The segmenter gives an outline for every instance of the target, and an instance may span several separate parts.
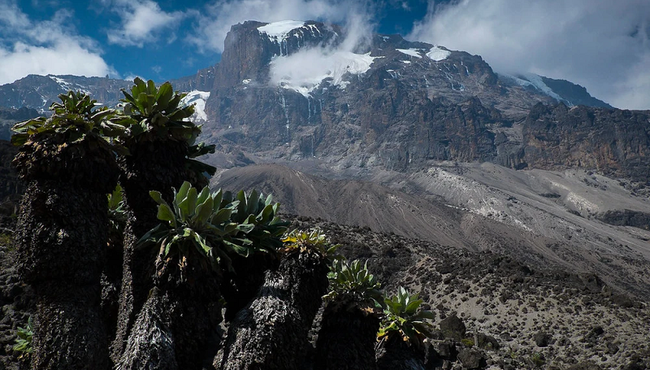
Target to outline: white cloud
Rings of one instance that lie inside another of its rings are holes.
[[[285,0],[281,1],[275,0],[218,0],[207,7],[206,12],[199,15],[196,34],[189,39],[202,51],[212,51],[220,53],[223,51],[225,37],[232,25],[248,20],[254,20],[266,22],[273,22],[285,20],[326,20],[330,22],[345,22],[351,12],[355,12],[363,6],[362,2],[350,0]]]
[[[94,76],[116,75],[115,71],[108,65],[101,56],[101,51],[95,42],[90,38],[79,36],[67,25],[73,13],[64,10],[56,12],[51,20],[39,22],[33,21],[19,9],[15,3],[2,2],[0,6],[0,84],[10,83],[29,74],[68,74]]]
[[[633,109],[650,109],[650,43],[647,38],[650,31],[650,6],[646,0],[604,1],[582,0],[553,0],[539,1],[501,0],[463,0],[455,4],[429,8],[428,14],[423,21],[416,24],[409,38],[434,43],[480,55],[498,72],[509,73],[520,73],[531,72],[554,78],[562,78],[585,86],[591,94],[617,107]]]
[[[143,47],[146,42],[155,42],[162,31],[166,30],[174,29],[186,15],[182,12],[164,12],[156,2],[149,0],[139,2],[119,0],[114,3],[112,9],[121,17],[121,26],[117,29],[109,30],[107,34],[109,42],[115,44],[123,46],[132,46]],[[174,40],[176,36],[171,36],[168,40]]]
[[[327,46],[320,46],[303,50],[288,56],[282,56],[272,59],[270,71],[270,84],[282,86],[296,91],[306,96],[326,78],[331,78],[331,84],[344,89],[348,84],[344,77],[348,74],[364,74],[369,68],[375,59],[368,54],[357,54],[369,43],[372,30],[367,14],[354,12],[348,14],[347,24],[345,26],[345,39],[335,47]]]

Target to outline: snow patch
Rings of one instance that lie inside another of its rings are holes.
[[[206,114],[205,109],[206,102],[210,95],[210,92],[201,91],[197,90],[193,90],[186,95],[181,101],[181,104],[186,105],[190,105],[194,104],[195,108],[195,111],[192,117],[192,121],[202,122],[206,122],[208,119]]]
[[[69,82],[59,77],[57,77],[53,75],[49,75],[46,77],[48,77],[54,81],[60,86],[62,90],[68,91],[72,90],[73,91],[79,91],[85,94],[90,95],[90,91],[86,88],[83,86]]]
[[[437,61],[435,62],[441,61],[447,58],[451,53],[450,51],[446,50],[443,49],[437,46],[433,46],[430,50],[426,55],[432,60]]]
[[[287,35],[293,30],[297,28],[303,27],[305,22],[303,21],[286,20],[284,21],[274,22],[258,28],[258,31],[267,35],[274,41],[278,42],[287,38]]]
[[[543,82],[542,78],[538,75],[530,73],[521,76],[524,78],[520,78],[515,76],[511,76],[516,83],[524,87],[528,87],[531,86],[549,96],[559,101],[561,101],[571,104],[567,102]]]
[[[415,57],[419,58],[423,58],[422,57],[420,54],[420,50],[412,48],[408,49],[395,49],[398,51],[404,54]]]
[[[376,58],[366,54],[357,54],[347,51],[340,50],[324,54],[322,49],[315,48],[301,51],[290,56],[277,56],[271,62],[271,83],[278,85],[283,88],[296,91],[306,97],[325,80],[329,80],[330,84],[343,89],[350,83],[343,78],[348,74],[355,75],[361,75],[368,71]]]

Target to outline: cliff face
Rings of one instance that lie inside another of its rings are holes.
[[[648,158],[650,154],[650,112],[639,112],[614,109],[592,108],[581,106],[571,108],[561,105],[553,107],[538,105],[532,109],[523,126],[523,161],[529,166],[535,168],[560,169],[567,168],[584,168],[593,169],[613,177],[623,177],[642,182],[650,181],[650,168],[648,168]]]
[[[327,60],[341,51],[347,36],[340,30],[318,23],[288,25],[283,33],[266,31],[279,29],[284,25],[246,22],[233,27],[227,38],[222,60],[214,69],[214,83],[206,107],[210,119],[204,126],[205,137],[227,151],[243,151],[267,158],[294,160],[318,158],[326,162],[361,167],[374,166],[402,171],[423,168],[429,160],[487,161],[518,169],[528,168],[551,169],[582,168],[641,181],[649,180],[650,173],[642,164],[648,149],[648,113],[582,106],[566,108],[572,101],[602,106],[606,104],[592,97],[578,85],[542,77],[533,80],[560,89],[549,95],[520,79],[498,76],[480,57],[423,43],[406,41],[398,35],[387,36],[377,35],[356,47],[342,66],[343,72],[337,75],[336,64],[330,65],[320,81],[306,83],[285,70],[278,83],[275,69],[299,52],[321,53],[322,59]],[[304,64],[293,64],[295,70],[309,70],[312,60],[306,58]],[[367,69],[354,69],[365,59],[368,64]]]

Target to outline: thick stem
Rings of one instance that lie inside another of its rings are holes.
[[[287,370],[304,368],[304,356],[309,347],[308,334],[315,316],[320,306],[322,296],[327,288],[326,265],[320,256],[308,253],[296,253],[281,260],[278,270],[267,272],[265,281],[256,298],[245,308],[239,312],[229,328],[228,339],[223,350],[216,356],[214,364],[215,368],[224,370],[263,369],[283,369]]]

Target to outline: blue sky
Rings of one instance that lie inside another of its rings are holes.
[[[366,32],[399,33],[411,40],[420,40],[480,55],[499,73],[536,73],[550,77],[566,79],[584,86],[594,95],[617,107],[635,109],[650,109],[650,0],[544,0],[532,1],[510,0],[454,0],[450,1],[402,0],[363,1],[359,0],[199,0],[193,1],[155,0],[0,0],[0,84],[12,82],[29,74],[69,74],[131,78],[135,75],[160,81],[186,76],[218,62],[226,33],[232,24],[251,19],[265,21],[317,19],[342,24],[363,23]]]

